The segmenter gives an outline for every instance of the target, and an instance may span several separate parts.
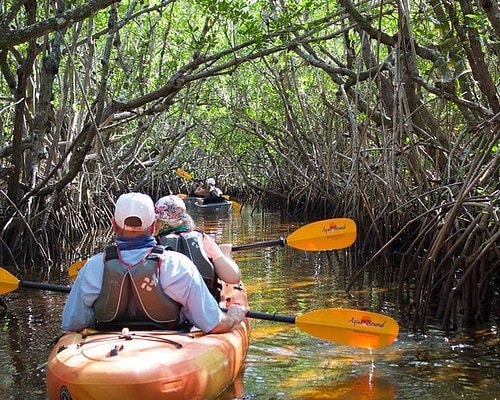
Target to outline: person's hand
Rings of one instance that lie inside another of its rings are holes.
[[[245,317],[249,309],[248,307],[240,305],[234,305],[230,306],[227,312],[228,316],[230,316],[233,321],[234,321],[234,325],[235,325],[241,322]]]
[[[231,258],[232,252],[232,244],[222,244],[219,246],[221,250],[224,255],[224,256],[229,257]]]

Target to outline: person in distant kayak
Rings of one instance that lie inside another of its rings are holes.
[[[231,256],[232,247],[229,243],[219,245],[209,236],[203,232],[195,229],[195,225],[191,217],[186,212],[186,206],[183,200],[173,194],[160,198],[155,204],[157,220],[157,228],[156,237],[159,244],[180,252],[189,257],[197,267],[212,294],[217,300],[220,287],[218,279],[230,284],[238,284],[241,279],[240,268]]]
[[[222,190],[216,186],[214,178],[208,178],[206,181],[206,185],[204,189],[197,192],[199,194],[203,194],[203,199],[202,203],[207,204],[223,202],[225,201]]]
[[[242,321],[248,310],[245,306],[231,305],[226,313],[221,311],[217,302],[206,287],[200,274],[191,260],[181,253],[166,250],[157,244],[154,235],[156,220],[155,209],[152,199],[147,195],[140,193],[128,193],[120,196],[116,203],[112,225],[117,237],[114,245],[90,258],[79,272],[63,309],[62,328],[68,331],[79,331],[91,327],[103,329],[152,325],[164,329],[176,329],[193,324],[206,333],[221,333],[229,331]]]
[[[188,196],[193,197],[204,197],[204,195],[209,191],[206,189],[204,189],[204,180],[202,179],[194,179],[192,183],[189,191]]]

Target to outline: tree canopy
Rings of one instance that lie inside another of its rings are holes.
[[[125,190],[142,190],[155,197],[184,190],[184,181],[175,173],[178,165],[200,178],[215,177],[226,192],[253,203],[279,207],[287,212],[322,217],[349,216],[360,223],[358,250],[367,260],[362,269],[354,274],[349,288],[377,263],[390,264],[386,279],[397,283],[401,301],[411,308],[415,327],[421,326],[430,311],[442,318],[444,326],[457,324],[457,309],[467,322],[487,320],[499,281],[499,225],[500,101],[499,96],[500,12],[497,0],[401,1],[253,0],[120,0],[14,0],[0,2],[0,260],[5,263],[56,262],[87,230],[108,224],[114,197]]]

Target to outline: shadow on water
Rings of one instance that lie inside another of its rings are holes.
[[[331,399],[355,400],[430,399],[450,400],[459,398],[499,400],[500,385],[497,375],[500,368],[500,343],[498,329],[495,325],[469,332],[461,331],[449,336],[436,329],[431,329],[424,335],[408,333],[395,308],[394,290],[384,287],[357,288],[347,297],[344,290],[348,273],[353,266],[344,262],[345,251],[309,253],[290,248],[271,247],[264,249],[237,252],[233,255],[240,265],[249,295],[252,310],[294,315],[329,307],[368,309],[391,316],[401,324],[398,340],[388,347],[371,351],[343,346],[313,338],[292,325],[253,319],[251,347],[243,370],[235,383],[219,396],[219,400],[247,399],[268,400],[308,400]],[[60,316],[66,295],[39,290],[20,289],[5,296],[9,308],[0,318],[0,399],[45,400],[45,365],[53,340],[60,334]],[[246,244],[285,237],[304,223],[289,221],[274,213],[255,212],[252,216],[247,209],[242,215],[234,213],[221,216],[196,216],[196,223],[221,243]],[[51,279],[52,283],[68,283],[67,277],[58,276]],[[34,280],[43,278],[22,276]]]

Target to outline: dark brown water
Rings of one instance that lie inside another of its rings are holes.
[[[233,253],[241,268],[250,298],[251,310],[296,315],[328,307],[366,309],[391,316],[399,322],[401,331],[397,341],[388,347],[371,351],[340,345],[313,338],[293,325],[253,319],[251,348],[239,380],[220,396],[220,400],[243,399],[277,400],[282,399],[312,400],[321,399],[441,399],[500,399],[500,340],[497,326],[447,336],[438,330],[430,329],[425,335],[409,334],[404,325],[405,321],[396,311],[393,290],[373,284],[357,288],[349,297],[344,294],[347,273],[358,268],[344,261],[344,252],[310,253],[290,248],[274,247]],[[45,363],[53,341],[60,333],[60,314],[65,301],[65,294],[29,289],[21,289],[5,296],[10,309],[0,318],[0,399],[22,399],[45,400]],[[247,210],[241,215],[234,214],[219,219],[207,216],[196,218],[199,225],[221,242],[244,244],[276,239],[281,235],[285,237],[303,224],[282,219],[277,213],[251,213]],[[53,272],[52,283],[68,283],[68,279]],[[45,278],[29,276],[32,281]]]

